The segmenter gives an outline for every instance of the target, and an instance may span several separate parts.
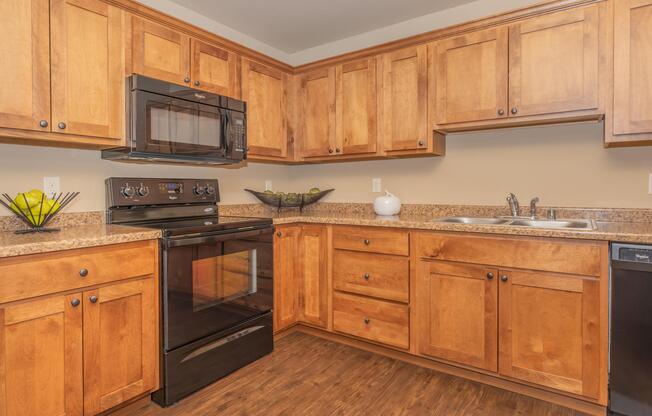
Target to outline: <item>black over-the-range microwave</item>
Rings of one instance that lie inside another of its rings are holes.
[[[139,75],[133,75],[127,78],[126,113],[126,146],[103,150],[101,158],[111,160],[141,162],[163,162],[209,164],[228,164],[241,162],[247,156],[246,113],[246,102]]]

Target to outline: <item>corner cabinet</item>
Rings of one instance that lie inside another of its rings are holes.
[[[288,142],[287,99],[288,75],[280,70],[271,67],[248,59],[242,59],[241,79],[242,85],[242,100],[247,102],[247,135],[249,151],[248,155],[254,159],[283,160],[288,157]]]
[[[77,416],[99,414],[131,399],[150,393],[158,388],[159,373],[158,300],[158,250],[156,241],[149,241],[0,259],[0,394],[0,415]],[[133,264],[118,270],[128,260]]]

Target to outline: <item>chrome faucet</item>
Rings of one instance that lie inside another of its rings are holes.
[[[531,199],[530,204],[530,218],[534,220],[535,219],[536,219],[537,208],[537,204],[540,200],[539,197],[535,197]]]
[[[511,213],[511,217],[515,217],[519,216],[520,212],[520,207],[519,202],[515,194],[513,193],[509,193],[506,199],[508,203]]]

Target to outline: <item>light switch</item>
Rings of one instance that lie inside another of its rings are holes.
[[[372,181],[372,192],[376,193],[380,193],[382,188],[382,183],[381,178],[373,178]]]

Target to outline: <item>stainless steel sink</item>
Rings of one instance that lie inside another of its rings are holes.
[[[588,230],[596,229],[593,221],[589,220],[542,220],[520,219],[510,221],[509,225],[514,226],[519,226],[539,228],[565,229]]]
[[[464,224],[510,226],[526,227],[550,229],[585,230],[593,230],[596,228],[593,220],[575,219],[565,219],[553,220],[520,218],[502,217],[498,218],[492,217],[469,217],[454,216],[434,219],[437,222]]]
[[[471,224],[498,225],[505,224],[509,222],[509,220],[500,218],[488,217],[446,217],[435,219],[435,221],[448,223]]]

